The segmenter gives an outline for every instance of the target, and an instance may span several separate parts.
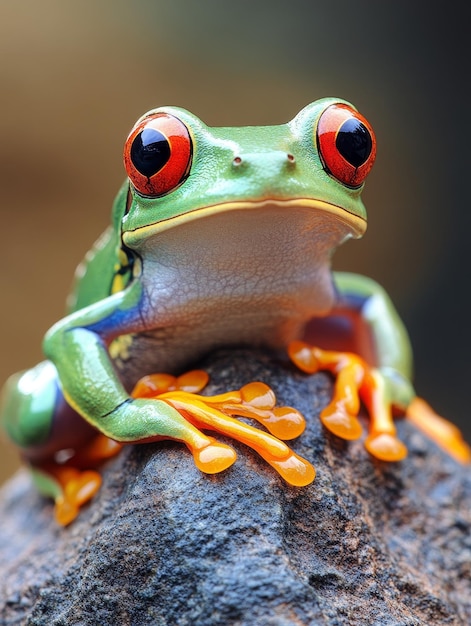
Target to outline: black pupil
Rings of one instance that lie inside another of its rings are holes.
[[[133,163],[137,170],[143,175],[149,178],[161,170],[170,158],[170,146],[167,138],[158,130],[151,128],[144,128],[144,130],[135,137],[131,146],[130,155]]]
[[[372,147],[372,141],[370,133],[363,123],[353,117],[344,122],[338,132],[336,139],[336,146],[341,155],[353,166],[357,168],[366,162],[371,153]]]

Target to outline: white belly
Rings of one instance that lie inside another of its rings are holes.
[[[281,348],[300,335],[306,323],[314,317],[328,314],[335,300],[330,271],[331,253],[351,232],[347,224],[322,211],[305,208],[289,209],[268,205],[256,210],[223,212],[176,226],[145,240],[138,251],[143,259],[142,276],[145,296],[141,312],[145,322],[146,332],[134,337],[132,345],[121,365],[131,379],[156,371],[180,371],[213,349],[224,346],[247,345]]]

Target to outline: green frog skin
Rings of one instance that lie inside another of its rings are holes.
[[[202,373],[177,378],[193,364],[215,349],[231,346],[258,346],[287,353],[306,374],[325,368],[337,376],[334,398],[321,417],[325,426],[340,437],[351,440],[362,435],[357,415],[361,398],[372,417],[366,447],[375,457],[395,461],[405,457],[406,448],[396,437],[390,409],[399,407],[429,433],[451,428],[449,450],[462,460],[468,460],[469,451],[456,430],[416,397],[411,382],[411,350],[405,330],[385,292],[374,281],[357,275],[331,272],[331,255],[342,242],[364,235],[367,217],[360,196],[377,151],[370,123],[347,102],[326,97],[307,106],[288,124],[262,127],[210,128],[183,108],[163,107],[150,111],[137,121],[124,146],[124,162],[128,177],[113,205],[112,223],[79,266],[67,316],[49,330],[43,343],[47,360],[33,369],[10,378],[5,387],[2,415],[7,432],[29,462],[40,490],[55,497],[59,523],[69,523],[100,482],[96,472],[85,466],[99,440],[113,451],[100,450],[100,458],[114,453],[123,444],[173,439],[187,444],[202,472],[221,472],[235,461],[235,451],[202,432],[204,428],[218,431],[253,446],[289,483],[299,486],[310,483],[316,474],[309,462],[295,455],[281,439],[298,435],[302,425],[289,434],[289,422],[303,420],[296,412],[275,407],[271,391],[259,382],[213,403],[197,393],[203,385]],[[275,435],[242,423],[234,417],[259,412],[286,417]],[[161,388],[145,376],[165,371],[170,382]],[[72,459],[60,461],[62,450]]]

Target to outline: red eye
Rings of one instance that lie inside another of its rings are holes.
[[[166,194],[180,185],[188,175],[192,156],[192,143],[187,127],[177,118],[166,113],[154,113],[135,125],[126,141],[124,149],[124,162],[128,177],[137,191],[144,196],[156,197]]]
[[[365,118],[346,104],[336,104],[327,108],[320,117],[317,128],[317,139],[319,152],[325,170],[346,186],[357,187],[363,183],[373,165],[376,153],[376,142],[373,130]]]

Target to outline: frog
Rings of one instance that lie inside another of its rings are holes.
[[[305,418],[294,408],[277,406],[273,391],[262,381],[249,381],[243,388],[211,397],[200,393],[208,381],[204,371],[187,369],[217,349],[249,346],[284,355],[307,376],[324,369],[334,376],[333,400],[321,413],[322,424],[334,436],[350,441],[362,437],[361,406],[366,407],[369,420],[365,449],[380,462],[399,462],[408,451],[397,435],[393,413],[399,410],[461,462],[470,462],[470,450],[459,431],[416,395],[412,382],[412,351],[407,331],[385,290],[371,278],[332,270],[332,255],[343,242],[364,236],[368,219],[361,195],[376,157],[376,138],[370,123],[350,102],[336,98],[322,98],[304,107],[290,122],[272,126],[210,127],[183,107],[165,106],[150,110],[137,120],[124,143],[123,161],[127,176],[113,204],[111,224],[93,246],[77,270],[65,317],[52,326],[43,339],[45,360],[33,368],[12,376],[4,386],[1,419],[10,438],[19,448],[41,493],[54,498],[57,522],[67,526],[99,489],[101,478],[96,466],[119,452],[123,445],[171,440],[187,445],[199,470],[210,475],[226,471],[238,457],[233,447],[206,433],[207,429],[252,447],[287,483],[300,488],[312,484],[316,472],[310,461],[297,455],[285,441],[301,435]],[[240,417],[257,419],[264,428],[259,427]]]

